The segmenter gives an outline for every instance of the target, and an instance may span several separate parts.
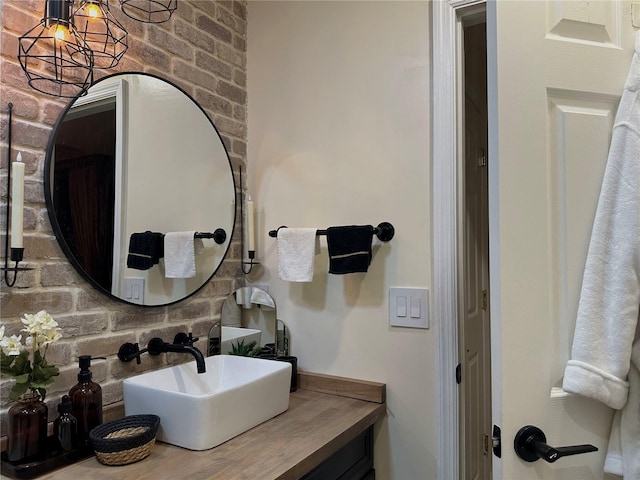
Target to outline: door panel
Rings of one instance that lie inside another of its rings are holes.
[[[601,479],[612,414],[611,410],[597,402],[564,393],[560,388],[564,366],[569,356],[586,253],[606,159],[615,112],[631,62],[635,32],[631,24],[630,1],[581,2],[577,1],[490,1],[487,8],[489,72],[489,134],[490,232],[493,393],[493,421],[502,427],[503,457],[493,465],[496,479]],[[564,458],[550,465],[541,460],[531,464],[517,458],[512,445],[516,432],[526,424],[535,424],[546,433],[549,445],[558,446],[591,443],[600,448],[598,452]]]
[[[576,92],[554,90],[548,91],[549,113],[549,127],[548,140],[553,160],[550,169],[551,198],[549,216],[551,223],[552,255],[551,260],[556,269],[553,273],[554,317],[556,321],[556,349],[552,373],[554,386],[560,386],[565,365],[569,358],[580,290],[575,287],[581,284],[587,249],[598,198],[594,192],[599,192],[607,156],[610,137],[619,97],[613,96],[603,100],[585,99],[590,95]]]

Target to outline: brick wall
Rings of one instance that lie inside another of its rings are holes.
[[[60,375],[48,394],[50,418],[54,418],[59,397],[77,382],[77,356],[85,354],[108,357],[93,362],[94,380],[102,384],[104,405],[122,400],[121,380],[132,374],[157,367],[165,363],[186,360],[177,355],[155,357],[143,356],[142,365],[120,363],[115,354],[123,342],[138,342],[144,346],[154,335],[169,340],[179,331],[191,331],[202,339],[197,345],[205,350],[207,334],[227,295],[243,282],[240,266],[240,252],[237,227],[232,247],[214,279],[194,296],[177,304],[165,307],[143,308],[117,302],[96,291],[75,272],[58,245],[50,224],[44,200],[43,175],[46,147],[51,130],[66,101],[40,94],[29,87],[17,60],[18,38],[41,20],[45,0],[0,0],[0,16],[2,24],[0,75],[1,197],[2,219],[6,208],[7,140],[7,102],[13,103],[12,161],[21,151],[26,167],[25,196],[25,266],[33,267],[32,271],[21,273],[15,287],[7,288],[2,277],[0,297],[2,324],[6,325],[6,334],[19,333],[21,315],[46,309],[62,327],[63,338],[50,349],[46,359],[60,367]],[[128,18],[121,13],[116,0],[111,0],[112,11],[129,33],[129,49],[118,66],[110,70],[96,71],[96,78],[118,71],[140,71],[152,73],[174,82],[190,94],[208,113],[217,127],[230,154],[236,179],[238,166],[246,166],[246,46],[247,8],[245,0],[181,0],[173,18],[165,24],[147,25]],[[0,404],[3,428],[12,380],[4,377],[0,380]],[[1,227],[3,237],[7,228],[3,219]]]

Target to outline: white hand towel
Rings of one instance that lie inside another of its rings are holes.
[[[243,309],[251,309],[251,293],[252,287],[242,287],[235,290],[236,302],[237,304],[242,306]]]
[[[266,291],[259,288],[253,287],[251,295],[251,303],[255,304],[259,306],[264,306],[272,308],[275,308],[275,303],[272,297]]]
[[[314,268],[314,260],[317,228],[282,228],[278,230],[277,239],[277,245],[279,261],[279,276],[283,281],[300,282],[308,282],[312,281]]]
[[[165,278],[190,278],[195,276],[196,272],[195,258],[196,248],[195,242],[202,243],[201,239],[194,239],[195,230],[185,232],[169,232],[164,235]],[[201,245],[198,245],[198,251],[201,251]]]

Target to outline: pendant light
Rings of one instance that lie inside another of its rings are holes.
[[[128,49],[127,32],[111,13],[109,7],[109,0],[81,0],[78,7],[72,12],[71,20],[79,34],[93,52],[95,68],[104,69],[115,67]]]
[[[85,92],[93,81],[94,58],[92,50],[78,33],[70,20],[71,0],[45,0],[45,10],[43,18],[36,26],[19,38],[19,46],[18,59],[31,87],[43,93],[61,97],[74,97]]]
[[[168,21],[171,17],[173,13],[177,8],[177,0],[120,0],[121,7],[124,14],[136,20],[146,23],[162,23]]]

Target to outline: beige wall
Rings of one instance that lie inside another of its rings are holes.
[[[2,280],[0,296],[1,322],[7,326],[7,335],[20,332],[20,315],[46,309],[59,322],[64,338],[49,351],[48,360],[60,367],[61,373],[48,395],[50,418],[54,418],[60,397],[77,382],[77,356],[85,354],[109,357],[94,362],[94,379],[102,384],[105,405],[122,399],[121,380],[135,372],[156,368],[166,360],[164,355],[157,358],[143,357],[141,365],[121,363],[115,355],[123,342],[139,342],[143,346],[155,335],[170,341],[178,331],[190,330],[202,339],[198,345],[205,349],[207,334],[227,295],[243,282],[239,261],[239,247],[236,234],[229,256],[222,264],[215,279],[188,300],[168,307],[144,308],[116,302],[97,292],[76,273],[64,256],[53,235],[44,201],[43,174],[46,147],[50,132],[66,101],[40,94],[28,86],[17,60],[18,37],[38,23],[42,15],[44,0],[2,0],[0,4],[2,27],[0,75],[0,92],[2,117],[0,162],[2,167],[2,212],[6,207],[5,179],[7,170],[7,102],[13,102],[12,160],[20,150],[26,165],[25,206],[25,265],[35,269],[20,275],[16,287],[8,289]],[[242,1],[181,0],[173,20],[162,25],[146,25],[125,17],[111,1],[113,12],[129,32],[129,50],[116,69],[96,73],[97,77],[119,71],[143,71],[153,73],[176,83],[192,95],[213,119],[229,151],[235,171],[246,162],[246,4]],[[13,381],[3,376],[0,386],[0,404],[3,414],[9,404],[7,396]],[[2,236],[7,227],[2,221]],[[183,360],[175,355],[170,361]]]
[[[298,356],[301,369],[387,383],[388,415],[375,434],[377,478],[384,480],[435,479],[437,442],[435,347],[433,330],[422,330],[388,327],[388,287],[429,287],[431,276],[430,242],[429,47],[429,2],[258,2],[248,4],[249,187],[257,208],[258,255],[264,266],[251,275],[252,282],[267,283],[278,307],[278,317],[290,326],[292,354]],[[389,244],[377,245],[368,274],[328,275],[326,239],[320,239],[321,253],[316,256],[314,281],[310,283],[285,283],[278,278],[276,243],[266,232],[281,225],[324,228],[335,225],[376,223],[389,220],[396,227],[396,236]]]
[[[392,286],[429,287],[431,275],[430,249],[429,74],[429,11],[428,2],[249,2],[248,88],[245,65],[246,4],[235,1],[181,1],[176,18],[169,25],[149,27],[123,20],[131,35],[131,48],[119,70],[150,71],[176,82],[194,96],[213,117],[231,153],[234,167],[246,161],[246,93],[249,89],[249,186],[257,207],[258,254],[264,265],[250,276],[254,282],[267,283],[278,305],[278,315],[292,330],[292,350],[302,369],[385,382],[388,390],[388,415],[376,432],[376,468],[380,480],[434,478],[437,434],[434,330],[416,330],[388,327],[388,288]],[[221,306],[222,299],[240,283],[237,244],[214,282],[193,298],[176,306],[147,309],[118,304],[95,292],[72,269],[55,242],[44,206],[42,179],[45,143],[64,103],[29,90],[15,58],[17,37],[37,22],[43,1],[4,0],[1,4],[2,26],[1,100],[14,102],[13,159],[19,149],[27,163],[26,263],[36,269],[21,276],[16,289],[1,288],[2,321],[16,331],[20,314],[46,308],[61,323],[65,337],[50,357],[63,371],[49,397],[54,404],[75,383],[75,356],[80,354],[109,355],[108,362],[96,362],[95,378],[103,384],[106,404],[121,399],[120,380],[141,368],[157,368],[157,363],[146,357],[140,367],[120,364],[112,355],[123,341],[144,342],[157,333],[168,337],[186,326],[202,336]],[[321,239],[321,252],[316,258],[316,274],[311,284],[288,284],[277,279],[276,243],[266,232],[280,225],[325,227],[333,225],[390,221],[396,226],[396,237],[388,244],[376,246],[370,273],[344,276],[327,276],[326,241]],[[2,126],[2,174],[6,175],[6,126]],[[3,379],[1,397],[6,409],[9,383]]]

